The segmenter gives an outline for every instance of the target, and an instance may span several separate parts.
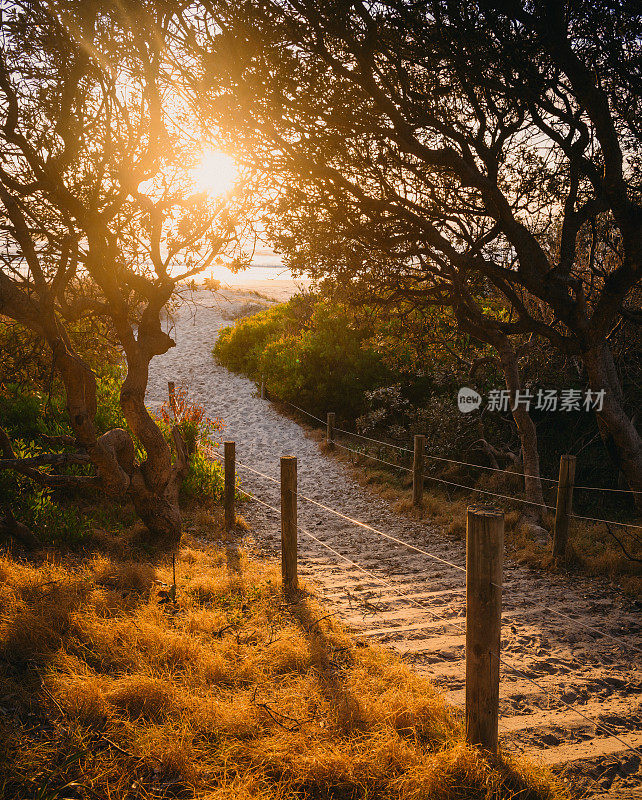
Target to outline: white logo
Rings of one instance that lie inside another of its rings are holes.
[[[463,413],[468,413],[480,407],[482,398],[475,390],[467,387],[463,387],[459,390],[457,399],[459,411]]]

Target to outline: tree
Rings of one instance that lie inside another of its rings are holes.
[[[189,81],[205,115],[227,126],[238,150],[283,190],[280,221],[291,227],[278,244],[302,263],[317,276],[330,275],[452,307],[463,330],[496,346],[512,391],[520,385],[515,354],[526,336],[544,337],[556,350],[582,360],[592,391],[606,391],[598,420],[605,440],[632,488],[642,493],[642,441],[625,408],[607,339],[623,313],[640,317],[629,301],[642,276],[641,132],[639,126],[640,86],[633,67],[639,58],[642,23],[632,4],[581,0],[570,2],[402,2],[387,0],[379,3],[290,0],[228,4],[203,0],[176,24],[201,69],[190,69]],[[517,419],[529,472],[536,473],[536,450],[526,418]],[[593,231],[589,260],[580,257],[579,241]],[[492,296],[503,298],[499,315],[482,301]],[[320,252],[332,237],[343,245]]]
[[[48,454],[26,460],[15,458],[9,437],[2,432],[0,468],[16,470],[47,487],[92,487],[114,497],[129,497],[153,535],[175,541],[180,537],[179,487],[187,468],[187,456],[178,428],[172,432],[175,455],[144,403],[150,360],[175,345],[161,325],[161,313],[182,280],[202,270],[234,239],[235,217],[223,200],[213,205],[205,193],[195,193],[188,171],[198,160],[202,143],[183,134],[188,121],[177,96],[167,86],[161,35],[162,17],[144,4],[128,3],[27,0],[3,4],[0,64],[0,217],[3,248],[0,275],[0,314],[38,335],[48,346],[65,391],[67,407],[75,452]],[[123,352],[127,370],[120,390],[120,402],[129,430],[118,428],[99,435],[95,420],[97,408],[95,375],[73,345],[69,327],[88,316],[96,319],[113,335]],[[89,462],[96,474],[84,476],[50,473],[47,466]],[[145,451],[143,461],[136,458],[136,443]]]

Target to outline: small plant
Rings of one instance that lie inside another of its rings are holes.
[[[211,418],[207,415],[203,406],[190,400],[188,388],[181,384],[176,388],[173,396],[162,404],[160,411],[160,421],[170,428],[173,424],[177,423],[187,447],[188,453],[192,454],[196,452],[198,442],[201,441],[216,447],[217,442],[212,441],[211,437],[222,431],[224,424],[222,420],[217,418]]]
[[[190,456],[188,473],[183,482],[181,490],[185,496],[196,499],[206,499],[211,498],[216,501],[220,501],[223,494],[224,478],[221,466],[217,463],[210,461],[203,453],[195,452]]]
[[[56,503],[50,491],[46,489],[36,491],[27,498],[24,518],[27,525],[37,531],[40,538],[43,542],[50,544],[73,544],[82,540],[90,530],[90,520],[75,506],[66,506]]]
[[[195,499],[212,499],[216,501],[221,500],[223,489],[223,473],[220,465],[211,461],[202,453],[198,451],[199,443],[212,447],[218,447],[218,442],[213,437],[222,431],[224,424],[221,419],[208,417],[203,406],[190,400],[188,388],[180,384],[175,390],[173,396],[163,403],[160,409],[160,415],[157,421],[167,440],[172,445],[171,430],[174,424],[178,425],[189,455],[189,465],[188,472],[181,487],[181,492],[183,496]]]

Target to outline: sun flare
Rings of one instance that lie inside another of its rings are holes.
[[[232,189],[238,177],[238,169],[237,165],[232,157],[222,152],[213,150],[205,150],[200,162],[193,172],[194,179],[199,191],[204,191],[213,196],[223,195]]]

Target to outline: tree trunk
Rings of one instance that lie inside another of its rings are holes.
[[[169,544],[178,543],[181,533],[181,520],[179,506],[179,489],[188,464],[184,444],[176,427],[173,432],[177,453],[176,464],[172,463],[171,450],[158,427],[149,414],[144,404],[149,362],[137,352],[121,388],[121,406],[129,425],[144,447],[148,457],[141,465],[136,463],[134,444],[130,433],[117,427],[97,438],[94,420],[96,412],[96,388],[94,372],[75,354],[63,333],[52,345],[56,366],[63,380],[71,425],[77,439],[86,449],[99,475],[102,489],[108,496],[114,497],[127,495],[131,498],[137,513],[154,538]]]
[[[517,428],[521,445],[526,499],[530,502],[525,505],[524,515],[535,528],[539,527],[545,508],[541,481],[537,434],[535,426],[528,410],[523,404],[515,404],[516,392],[522,390],[521,376],[519,372],[517,355],[508,337],[495,327],[487,323],[479,312],[471,317],[469,307],[457,306],[455,310],[460,328],[495,348],[498,355],[510,398],[512,415]]]
[[[173,464],[171,449],[146,407],[144,401],[148,381],[149,357],[140,340],[144,340],[144,331],[139,331],[139,343],[127,342],[126,351],[128,370],[121,388],[120,403],[129,426],[145,448],[146,458],[134,473],[130,493],[138,514],[154,536],[169,543],[177,543],[181,534],[181,521],[179,507],[179,490],[188,466],[188,459],[184,442],[177,427],[173,427],[172,434],[177,456]]]
[[[604,397],[601,411],[597,412],[598,427],[606,449],[613,461],[616,468],[624,474],[631,489],[637,493],[633,495],[637,511],[642,512],[642,439],[623,407],[621,387],[611,352],[606,343],[602,343],[582,353],[582,359],[587,371],[591,390],[597,392],[604,390]]]
[[[535,426],[528,410],[523,404],[515,404],[516,392],[522,390],[522,385],[518,367],[517,356],[507,337],[499,336],[494,345],[498,352],[506,383],[511,399],[512,415],[518,431],[521,443],[526,498],[529,502],[524,515],[530,520],[536,523],[540,522],[544,509],[544,501],[541,481],[537,434]]]

